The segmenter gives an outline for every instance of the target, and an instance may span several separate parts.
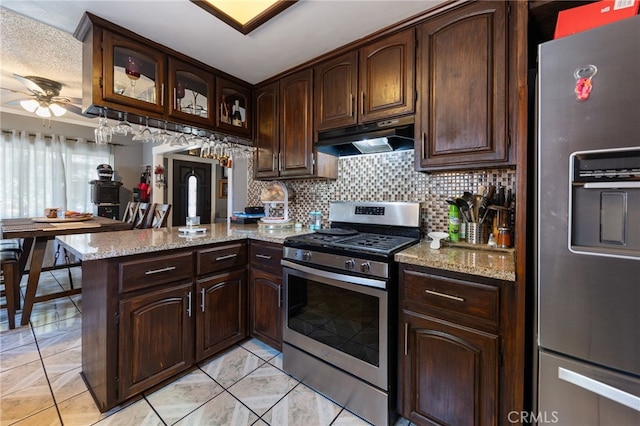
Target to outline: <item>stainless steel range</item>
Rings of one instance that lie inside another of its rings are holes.
[[[396,418],[397,312],[397,265],[393,259],[395,253],[418,242],[420,238],[420,220],[419,203],[383,202],[331,202],[330,209],[331,228],[320,230],[310,234],[285,238],[283,264],[285,296],[285,317],[283,335],[283,366],[284,370],[375,425],[388,425]]]

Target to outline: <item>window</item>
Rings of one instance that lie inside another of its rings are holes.
[[[3,132],[2,144],[0,142],[0,218],[32,217],[43,216],[45,208],[54,207],[83,212],[93,212],[90,181],[97,178],[96,167],[100,164],[113,164],[113,156],[109,145],[104,146],[73,139],[67,139],[63,136],[45,136],[39,133],[34,135],[26,132]]]

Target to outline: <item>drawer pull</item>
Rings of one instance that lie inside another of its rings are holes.
[[[146,271],[145,274],[146,275],[150,275],[164,272],[168,272],[176,269],[175,265],[170,267],[167,267],[159,269]]]
[[[460,302],[464,302],[464,299],[460,297],[451,295],[445,293],[441,293],[436,291],[429,290],[425,290],[426,293],[433,295],[450,299],[455,300]]]
[[[259,258],[269,260],[273,259],[272,258],[272,256],[268,255],[258,254],[256,254],[256,257]]]
[[[230,259],[233,258],[237,256],[237,253],[233,253],[235,254],[231,254],[223,256],[218,257],[214,260],[219,261]]]
[[[192,315],[192,311],[191,307],[192,301],[192,293],[193,292],[189,291],[188,296],[188,303],[187,312],[189,317],[193,316]]]

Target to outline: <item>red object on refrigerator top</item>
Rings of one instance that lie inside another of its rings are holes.
[[[556,39],[607,24],[622,19],[637,15],[640,8],[640,0],[605,0],[561,11],[558,15],[554,37]]]

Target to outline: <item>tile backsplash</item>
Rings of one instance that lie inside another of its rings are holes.
[[[295,198],[289,202],[289,217],[307,227],[309,223],[309,212],[315,209],[323,213],[323,226],[328,226],[329,201],[409,201],[421,203],[421,228],[424,233],[435,231],[446,231],[448,220],[448,205],[444,200],[461,196],[464,190],[475,193],[480,185],[502,185],[515,191],[516,183],[516,171],[512,169],[489,169],[454,172],[423,173],[414,170],[414,150],[408,150],[388,153],[340,157],[338,167],[338,179],[326,181],[320,180],[307,180],[283,181],[290,191],[295,192]],[[248,206],[262,206],[259,198],[261,190],[270,182],[253,180],[253,162],[249,161]]]

